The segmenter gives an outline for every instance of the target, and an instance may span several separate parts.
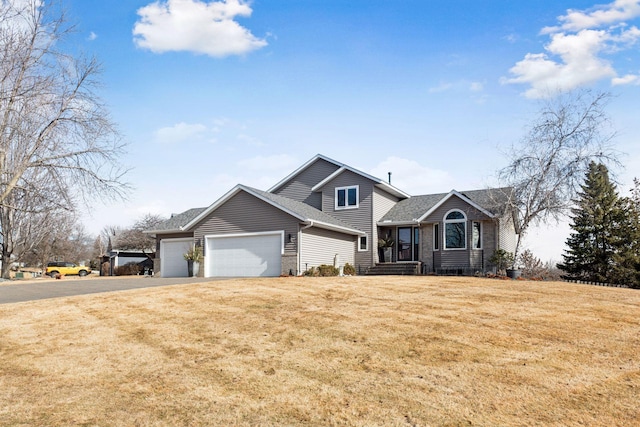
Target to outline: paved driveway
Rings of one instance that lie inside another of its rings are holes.
[[[162,278],[138,276],[123,277],[92,277],[72,279],[66,278],[61,280],[43,279],[21,283],[19,282],[0,286],[0,304],[12,303],[53,298],[87,294],[108,292],[132,289],[144,288],[203,282],[210,282],[212,278]]]

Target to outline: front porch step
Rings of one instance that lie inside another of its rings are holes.
[[[420,262],[410,262],[408,263],[379,263],[369,269],[366,273],[366,275],[420,275]]]

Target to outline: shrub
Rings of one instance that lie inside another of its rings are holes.
[[[356,272],[355,267],[348,263],[346,263],[343,268],[343,274],[346,275],[356,275]]]
[[[489,260],[489,262],[495,266],[499,275],[504,275],[506,269],[511,267],[514,263],[514,257],[513,253],[505,251],[504,249],[497,249],[493,254]]]
[[[317,277],[319,276],[319,272],[318,271],[315,267],[312,267],[307,270],[303,272],[303,276],[308,277]]]
[[[539,258],[535,257],[533,253],[528,249],[521,254],[520,259],[522,266],[522,272],[523,276],[530,279],[535,278],[540,278],[544,276],[546,272],[546,270],[543,264]]]
[[[114,269],[114,275],[118,276],[129,275],[139,275],[141,270],[138,264],[134,262],[123,265],[124,266],[119,266]]]
[[[339,273],[339,269],[331,265],[328,265],[324,264],[317,267],[320,276],[324,277],[331,276],[337,276]]]

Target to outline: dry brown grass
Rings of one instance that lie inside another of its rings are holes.
[[[484,279],[427,277],[294,278],[224,281],[32,302],[0,306],[0,425],[142,425],[256,425],[455,426],[464,425],[625,426],[640,425],[640,291],[562,283],[512,282]]]

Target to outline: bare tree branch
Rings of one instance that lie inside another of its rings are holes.
[[[516,257],[520,248],[521,242],[530,225],[551,221],[556,222],[568,213],[575,195],[578,190],[590,162],[619,165],[619,154],[614,148],[613,143],[616,133],[611,129],[609,119],[604,110],[611,97],[609,93],[593,93],[589,91],[579,91],[560,95],[545,102],[523,139],[512,146],[508,156],[509,164],[498,172],[498,178],[504,186],[512,188],[514,196],[511,200],[512,209],[517,212],[516,227],[519,233],[516,248]]]

